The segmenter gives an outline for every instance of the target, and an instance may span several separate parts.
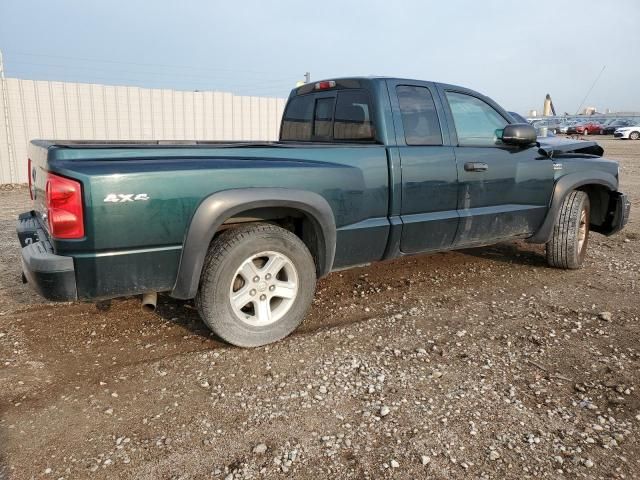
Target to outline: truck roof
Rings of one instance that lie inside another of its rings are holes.
[[[395,81],[401,83],[405,82],[410,83],[425,82],[437,84],[447,88],[452,88],[463,91],[470,91],[468,88],[452,84],[447,84],[430,80],[413,79],[409,78],[371,75],[372,76],[339,77],[322,79],[308,83],[292,89],[291,95],[298,95],[312,93],[316,84],[333,81],[339,84],[344,88],[362,88],[363,83],[375,83],[385,81]]]
[[[404,77],[397,77],[378,75],[370,75],[368,76],[340,77],[322,79],[320,80],[309,82],[311,83],[315,83],[332,80],[337,81],[353,80],[357,81],[361,80],[370,81],[380,81],[385,80],[413,82],[421,82],[442,83],[431,80],[417,79],[408,78]]]

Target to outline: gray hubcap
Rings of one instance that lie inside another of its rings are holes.
[[[238,319],[253,326],[265,326],[278,321],[287,313],[293,304],[297,295],[299,285],[298,274],[292,261],[284,254],[272,251],[265,251],[247,258],[236,271],[230,287],[230,298],[231,306]]]

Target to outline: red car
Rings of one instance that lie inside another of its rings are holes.
[[[576,133],[584,135],[595,134],[600,134],[603,127],[601,123],[595,122],[589,122],[582,125],[578,125],[574,128],[576,128]]]

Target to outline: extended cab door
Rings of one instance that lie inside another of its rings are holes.
[[[553,163],[539,155],[536,146],[522,147],[505,145],[499,139],[502,129],[512,121],[507,113],[491,100],[469,90],[440,85],[439,92],[445,107],[457,164],[458,184],[458,209],[460,221],[454,241],[455,247],[485,244],[509,238],[529,236],[534,233],[543,222],[551,198],[554,180]]]
[[[396,138],[401,164],[401,212],[402,229],[400,249],[403,253],[414,253],[422,251],[448,249],[453,243],[458,223],[457,200],[457,173],[455,156],[445,131],[441,126],[441,122],[444,118],[444,111],[434,84],[426,82],[389,80],[388,85],[392,106]]]

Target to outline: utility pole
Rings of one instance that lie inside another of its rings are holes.
[[[306,72],[304,76],[305,80],[304,81],[305,85],[307,83],[310,83],[310,72]]]
[[[576,115],[577,115],[582,107],[586,100],[598,81],[604,71],[606,67],[606,65],[604,65],[602,69],[595,79],[593,83],[587,92],[581,103],[576,111]]]
[[[7,84],[4,73],[4,68],[2,51],[0,49],[0,89],[2,96],[2,109],[4,118],[5,130],[7,141],[7,147],[9,171],[9,182],[17,182],[17,176],[15,176],[14,154],[12,130],[11,126],[9,105]]]

